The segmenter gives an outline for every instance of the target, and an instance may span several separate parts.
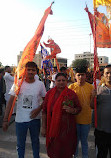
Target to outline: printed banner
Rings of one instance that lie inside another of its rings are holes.
[[[41,66],[42,70],[43,68],[47,70],[50,75],[50,71],[51,73],[53,71],[53,67],[50,59],[47,59],[46,61],[46,57],[49,56],[49,52],[41,45],[41,58],[42,56]]]
[[[94,7],[98,7],[99,5],[106,6],[111,6],[111,0],[93,0]]]
[[[97,10],[96,15],[96,46],[100,48],[111,48],[111,27],[109,27],[110,23],[109,25],[108,20],[104,13],[99,13]],[[85,9],[88,14],[91,27],[93,35],[94,38],[94,15],[90,13],[87,7]]]

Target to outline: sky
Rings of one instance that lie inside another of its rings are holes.
[[[74,59],[74,55],[88,51],[94,52],[93,47],[93,39],[92,34],[90,37],[91,30],[89,21],[88,16],[84,9],[87,5],[90,11],[93,13],[93,0],[55,0],[55,2],[52,6],[53,15],[49,15],[46,21],[43,35],[41,39],[41,43],[46,42],[50,36],[61,48],[61,53],[56,56],[63,57],[68,59],[68,65],[69,67]],[[45,9],[49,7],[52,1],[53,0],[0,0],[0,61],[5,67],[6,65],[13,66],[11,65],[17,66],[17,56],[20,52],[24,50],[25,47],[34,35],[35,32],[44,13]],[[109,56],[109,63],[111,60],[111,48],[106,49],[98,48],[98,56]],[[104,11],[104,7],[100,7],[100,11]],[[41,50],[39,46],[36,53],[37,53]]]

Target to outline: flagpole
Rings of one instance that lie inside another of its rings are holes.
[[[55,57],[54,59],[54,66],[56,66]]]
[[[97,52],[96,39],[96,11],[95,2],[94,4],[94,88],[97,89],[96,80],[96,70],[97,56]],[[94,112],[95,124],[95,128],[97,128],[97,99],[95,96],[94,101]]]
[[[54,58],[56,63],[58,72],[60,72],[59,63],[58,65],[57,57]]]
[[[45,79],[45,86],[46,84],[46,74],[44,66],[44,62],[43,64],[43,72]]]

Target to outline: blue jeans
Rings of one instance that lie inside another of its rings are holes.
[[[40,119],[33,119],[35,120],[31,120],[30,122],[17,123],[16,121],[16,130],[17,140],[17,144],[18,158],[24,158],[25,152],[25,145],[27,133],[28,129],[29,129],[31,140],[33,152],[33,157],[36,158],[40,158],[39,155],[39,147],[40,149],[39,141],[40,125]]]
[[[87,138],[88,140],[88,136],[90,129],[90,124],[77,124],[77,146],[76,150],[75,157],[78,156],[78,151],[79,141],[81,141],[82,153],[82,158],[88,158],[88,142]]]

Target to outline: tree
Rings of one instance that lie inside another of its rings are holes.
[[[81,67],[86,66],[84,67],[89,67],[89,62],[85,59],[76,59],[78,60],[73,60],[71,65],[73,68],[81,66]]]
[[[2,67],[3,66],[1,62],[0,63],[0,67]]]

